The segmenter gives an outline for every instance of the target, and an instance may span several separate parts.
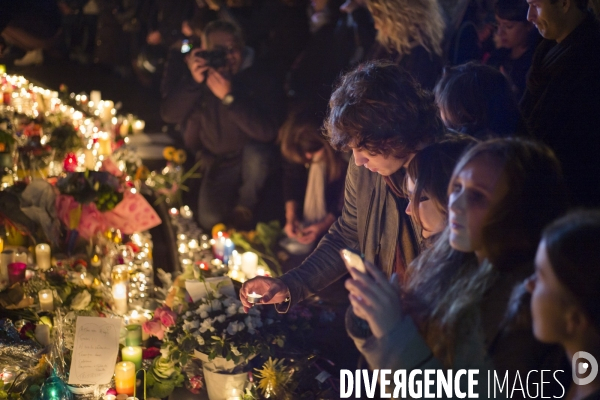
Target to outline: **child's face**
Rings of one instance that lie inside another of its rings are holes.
[[[558,279],[550,263],[546,249],[545,243],[543,240],[538,247],[535,262],[535,274],[527,281],[527,289],[532,294],[531,303],[531,309],[533,320],[533,331],[536,338],[542,342],[549,343],[562,343],[567,336],[568,322],[567,324],[568,315],[576,304],[571,294]]]

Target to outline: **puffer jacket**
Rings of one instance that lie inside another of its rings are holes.
[[[377,265],[383,266],[383,272],[389,277],[393,273],[396,245],[399,239],[405,266],[410,264],[417,255],[419,246],[410,217],[397,210],[406,208],[407,199],[399,199],[397,205],[395,196],[385,182],[382,176],[363,167],[358,167],[351,156],[346,177],[344,207],[341,215],[320,242],[316,249],[301,265],[285,274],[280,279],[289,287],[291,301],[282,305],[287,308],[282,310],[280,305],[277,310],[285,311],[292,305],[318,292],[345,275],[347,271],[339,253],[341,249],[348,248],[358,250],[365,256],[365,260]],[[395,174],[404,174],[402,169]]]

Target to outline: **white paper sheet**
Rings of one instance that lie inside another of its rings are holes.
[[[104,384],[109,383],[113,375],[117,358],[119,346],[119,335],[122,322],[122,318],[110,318],[88,317],[78,316],[76,324],[76,332],[72,359],[68,384]]]
[[[233,283],[229,277],[224,276],[222,277],[216,277],[206,278],[204,283],[196,280],[186,280],[185,286],[188,293],[194,302],[206,297],[208,293],[207,289],[211,291],[217,290],[223,295],[231,297],[236,297],[236,295]]]

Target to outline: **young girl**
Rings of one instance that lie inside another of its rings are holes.
[[[322,236],[341,213],[343,203],[345,171],[348,163],[329,144],[321,134],[320,121],[309,112],[300,112],[289,117],[280,130],[281,151],[285,159],[283,164],[284,178],[284,192],[286,224],[284,230],[288,238],[283,245],[291,252],[309,252],[317,241]]]
[[[407,168],[404,189],[408,196],[409,202],[405,212],[412,217],[416,230],[424,239],[422,248],[428,248],[447,225],[448,203],[448,195],[447,188],[455,165],[462,154],[470,146],[476,143],[474,139],[465,135],[448,135],[445,139],[428,146],[417,153]]]
[[[590,362],[574,355],[579,352],[585,352],[600,361],[600,304],[598,300],[598,292],[600,288],[600,211],[579,211],[570,214],[556,221],[545,230],[538,248],[536,259],[536,271],[533,277],[528,280],[527,287],[532,294],[531,303],[534,336],[539,340],[546,343],[558,343],[565,349],[569,361],[573,360],[573,376],[583,380],[595,371],[587,372]],[[587,400],[600,399],[600,378],[592,378],[588,383],[571,385],[568,389],[565,398],[571,400],[583,399]]]
[[[449,187],[449,225],[431,249],[422,254],[409,268],[401,302],[398,292],[375,267],[368,265],[369,275],[352,270],[353,279],[346,281],[353,312],[347,316],[347,329],[372,369],[387,368],[394,370],[479,368],[481,381],[477,388],[481,396],[487,392],[485,369],[497,368],[502,374],[506,371],[541,369],[543,352],[538,352],[528,324],[518,325],[526,314],[521,307],[513,314],[508,313],[509,300],[514,287],[531,273],[536,248],[543,227],[564,212],[566,205],[564,186],[558,162],[550,150],[542,145],[515,139],[498,139],[478,144],[462,156],[455,169]],[[368,322],[369,331],[365,331],[357,321],[356,316]]]

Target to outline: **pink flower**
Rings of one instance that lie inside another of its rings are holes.
[[[171,327],[171,326],[175,325],[177,317],[177,315],[175,312],[171,311],[169,307],[164,307],[160,308],[156,308],[154,316],[155,319],[159,319],[163,325],[167,328]]]
[[[164,336],[164,328],[160,321],[155,319],[143,323],[142,327],[143,331],[148,334],[156,337],[160,340],[163,340]]]

